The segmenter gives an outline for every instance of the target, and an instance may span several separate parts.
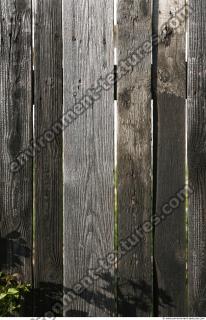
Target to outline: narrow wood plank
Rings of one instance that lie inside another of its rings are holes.
[[[185,98],[186,94],[185,45],[185,21],[173,23],[169,19],[176,20],[178,10],[184,6],[185,0],[161,0],[154,4],[154,32],[159,36],[161,40],[154,56],[154,68],[155,72],[154,79],[155,96],[154,105],[158,120],[156,124],[158,132],[157,151],[157,181],[156,212],[158,216],[162,217],[161,225],[156,226],[154,244],[155,244],[154,253],[156,273],[155,285],[157,300],[155,310],[156,316],[186,316],[187,312],[186,299],[187,295],[186,284],[186,222],[185,201],[179,202],[176,209],[175,201],[164,207],[178,192],[185,185]],[[173,27],[179,25],[177,29]]]
[[[145,221],[151,221],[152,213],[152,171],[151,148],[152,133],[151,124],[151,51],[150,49],[140,62],[135,65],[135,57],[131,59],[134,63],[128,74],[121,79],[118,83],[118,159],[117,173],[118,193],[118,232],[119,242],[130,236],[134,245],[133,251],[129,239],[125,242],[129,249],[127,254],[118,262],[118,314],[121,316],[150,316],[152,312],[153,299],[152,296],[153,277],[152,266],[152,232],[145,234],[145,239],[136,244],[138,237],[135,232]],[[118,60],[119,64],[118,69],[119,75],[123,69],[120,61],[126,58],[129,54],[142,45],[147,40],[147,46],[151,47],[152,30],[151,21],[151,0],[133,1],[118,0]],[[120,249],[126,245],[121,243]]]
[[[61,130],[59,135],[54,134],[55,131],[49,130],[55,122],[62,114],[63,95],[62,90],[62,9],[60,0],[36,0],[36,4],[34,22],[34,51],[35,55],[34,62],[34,71],[35,89],[34,93],[35,113],[35,140],[47,130],[47,134],[44,135],[44,141],[47,147],[36,150],[35,159],[35,260],[34,279],[37,292],[34,312],[35,316],[43,316],[45,312],[53,311],[52,307],[57,300],[61,298],[62,294],[63,276],[63,192],[62,169],[62,137]]]
[[[31,0],[20,0],[16,1],[6,0],[0,0],[0,33],[1,37],[0,48],[0,147],[1,151],[0,164],[0,230],[0,270],[4,270],[8,273],[13,272],[18,272],[24,281],[32,282],[32,175],[32,161],[27,162],[19,171],[21,164],[16,159],[20,152],[27,147],[32,136],[32,101],[31,78]]]
[[[189,20],[189,40],[188,73],[188,116],[187,120],[188,128],[188,153],[189,179],[194,191],[193,195],[189,198],[189,260],[188,264],[189,274],[189,316],[193,316],[198,317],[205,316],[206,312],[206,168],[205,163],[206,155],[205,150],[206,142],[205,138],[206,134],[206,129],[205,125],[206,119],[206,100],[205,96],[206,80],[205,68],[206,62],[206,50],[205,46],[206,36],[206,18],[205,14],[206,6],[206,2],[202,0],[197,2],[193,0],[189,2],[193,9],[193,12]]]
[[[64,285],[69,295],[65,295],[65,316],[108,316],[113,314],[114,310],[113,265],[106,271],[102,266],[98,272],[96,270],[100,265],[99,259],[103,259],[114,250],[114,187],[113,183],[114,159],[114,89],[112,85],[110,90],[100,89],[97,101],[87,108],[80,105],[76,108],[77,118],[64,132]],[[64,48],[63,52],[64,58],[63,62],[64,74],[64,108],[65,112],[75,104],[86,93],[87,89],[97,85],[97,80],[109,72],[113,72],[113,1],[107,0],[91,0],[71,1],[63,0],[63,20]],[[88,278],[89,269],[93,269],[94,274]],[[71,294],[75,299],[70,299]],[[80,282],[79,286],[74,285]],[[79,281],[83,279],[83,284]]]

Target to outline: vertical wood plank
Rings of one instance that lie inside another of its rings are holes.
[[[2,0],[0,3],[0,33],[1,37],[0,48],[0,147],[1,151],[0,164],[0,250],[0,270],[4,270],[8,273],[13,272],[18,272],[24,281],[32,282],[32,161],[27,162],[19,171],[21,164],[15,159],[23,149],[28,146],[29,142],[32,137],[32,101],[31,78],[31,0],[25,0],[11,1],[9,0]]]
[[[186,221],[185,202],[179,202],[177,209],[172,202],[165,209],[165,205],[172,199],[185,184],[185,98],[186,94],[185,43],[185,23],[183,19],[176,31],[173,26],[178,24],[169,23],[170,18],[176,19],[176,12],[184,6],[185,0],[160,0],[154,3],[154,32],[159,36],[161,40],[154,56],[154,69],[156,73],[154,79],[155,96],[154,103],[157,114],[158,121],[157,126],[158,133],[157,150],[157,181],[156,212],[161,219],[161,224],[156,227],[154,243],[155,245],[154,251],[156,280],[155,285],[158,305],[155,310],[158,316],[186,316],[187,312],[186,299],[187,295],[186,286]]]
[[[127,75],[122,78],[118,83],[118,163],[117,167],[118,199],[118,236],[120,242],[130,236],[132,240],[136,245],[118,262],[118,314],[121,316],[147,316],[151,315],[153,302],[152,293],[152,232],[145,234],[145,239],[136,244],[138,236],[135,236],[135,231],[142,226],[144,222],[151,221],[152,215],[152,171],[151,148],[152,133],[151,122],[151,49],[140,62],[140,63],[131,68]],[[121,72],[120,60],[125,59],[133,50],[138,48],[147,40],[151,46],[152,29],[151,12],[151,0],[138,1],[124,0],[118,0],[118,71]],[[129,238],[125,243],[128,248],[132,248]],[[122,250],[122,244],[118,247]],[[135,61],[134,57],[130,61]]]
[[[34,276],[35,286],[37,290],[35,310],[35,315],[43,316],[45,312],[52,311],[52,307],[57,300],[61,298],[62,294],[63,276],[63,192],[62,169],[62,133],[57,135],[50,129],[55,122],[62,114],[63,105],[62,80],[62,12],[61,1],[57,0],[36,0],[36,4],[34,22],[34,71],[35,89],[34,93],[35,113],[35,138],[38,142],[38,137],[47,132],[44,136],[44,140],[46,147],[35,150],[35,265]]]
[[[188,267],[189,271],[189,316],[193,316],[198,317],[205,316],[206,310],[206,233],[206,176],[205,163],[206,155],[205,151],[206,145],[206,129],[205,125],[206,119],[206,100],[205,96],[206,80],[206,51],[205,47],[206,35],[206,18],[205,14],[206,8],[206,2],[202,0],[197,2],[193,0],[189,2],[194,11],[189,20],[189,40],[188,73],[188,117],[187,121],[188,125],[188,153],[189,179],[194,191],[189,200],[189,263]]]
[[[114,137],[114,90],[112,86],[110,90],[100,89],[98,100],[87,108],[80,105],[75,109],[78,114],[77,119],[64,131],[64,285],[68,293],[73,293],[74,299],[69,300],[69,294],[65,296],[65,315],[69,316],[108,316],[113,314],[114,308],[113,266],[107,270],[101,268],[97,273],[96,269],[101,265],[99,259],[105,259],[107,254],[114,251],[114,187],[113,183],[114,157],[113,143]],[[113,1],[107,0],[91,0],[71,1],[63,0],[63,38],[64,48],[63,52],[64,84],[64,113],[86,94],[87,89],[97,85],[97,80],[109,72],[113,72]],[[93,277],[88,277],[89,269],[93,269]],[[80,286],[74,286],[79,282]],[[85,275],[87,280],[85,285]]]

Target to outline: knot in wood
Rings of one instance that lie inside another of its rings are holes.
[[[168,70],[159,70],[159,77],[160,81],[164,83],[168,82],[170,78],[170,74]]]
[[[171,41],[171,37],[173,36],[173,30],[170,26],[166,24],[163,28],[161,34],[161,40],[165,45],[166,47],[170,45]]]

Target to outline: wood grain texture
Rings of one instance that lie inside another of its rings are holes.
[[[176,30],[168,22],[170,18],[175,18],[178,10],[182,8],[185,2],[184,0],[160,0],[154,3],[154,31],[162,39],[158,47],[154,52],[154,68],[155,72],[154,79],[154,98],[155,116],[158,120],[156,124],[158,132],[157,151],[157,178],[156,213],[161,216],[164,212],[163,205],[169,201],[185,185],[185,98],[186,94],[185,43],[185,22],[183,21]],[[154,243],[155,275],[156,273],[155,285],[156,289],[155,293],[158,306],[155,307],[156,316],[187,316],[186,298],[187,294],[186,285],[186,221],[185,202],[182,202],[160,226],[156,227]]]
[[[32,135],[32,106],[31,73],[31,1],[23,0],[14,1],[4,0],[0,0],[0,34],[1,38],[0,47],[0,147],[1,151],[0,164],[0,250],[0,270],[4,270],[7,272],[18,272],[25,281],[32,282],[32,161],[27,162],[21,170],[11,171],[11,162],[15,161],[19,153],[28,145]]]
[[[117,168],[118,198],[118,233],[119,241],[125,239],[133,233],[137,227],[142,225],[146,221],[151,221],[152,213],[152,175],[151,146],[152,135],[151,122],[151,52],[144,57],[141,63],[136,66],[124,77],[119,81],[117,89],[118,93],[118,164]],[[118,314],[121,316],[151,316],[153,303],[152,294],[152,235],[150,231],[145,237],[145,241],[140,241],[124,258],[119,261],[118,268]],[[151,10],[151,1],[147,0],[138,1],[132,0],[118,0],[118,61],[124,59],[135,49],[142,45],[146,40],[151,42],[152,31]]]
[[[45,312],[50,311],[53,303],[57,300],[61,298],[63,281],[63,191],[62,168],[62,134],[55,136],[53,141],[47,144],[46,148],[42,148],[39,153],[36,149],[35,158],[35,249],[34,258],[35,264],[34,275],[35,287],[37,290],[35,310],[35,315],[43,316]],[[34,82],[35,88],[34,93],[35,115],[35,137],[36,139],[47,130],[49,130],[54,122],[62,115],[63,106],[62,79],[62,14],[61,1],[57,0],[36,0],[36,4],[34,20]]]
[[[189,260],[188,264],[189,274],[189,316],[193,316],[198,317],[205,316],[206,310],[206,168],[205,164],[206,154],[206,129],[205,125],[206,121],[206,99],[205,95],[206,81],[206,51],[205,47],[206,35],[206,18],[205,14],[206,8],[206,2],[202,0],[197,2],[193,0],[189,2],[193,9],[193,12],[190,17],[189,22],[189,40],[188,63],[188,116],[187,120],[188,128],[188,153],[189,179],[193,187],[194,191],[193,195],[189,198]]]
[[[94,269],[99,266],[98,259],[104,259],[114,248],[114,175],[114,87],[109,90],[102,90],[99,99],[71,125],[64,131],[64,285],[69,293],[73,289],[75,284],[88,275],[89,269]],[[113,70],[113,1],[107,0],[89,0],[71,1],[63,0],[63,24],[64,46],[63,54],[64,82],[64,108],[65,112],[86,93],[87,89],[95,86],[98,78],[105,75]],[[114,308],[113,267],[105,271],[99,271],[99,278],[90,282],[90,286],[82,285],[86,289],[81,293],[77,293],[72,303],[65,303],[65,315],[94,316],[108,316],[113,314]]]

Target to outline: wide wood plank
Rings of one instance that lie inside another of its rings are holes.
[[[118,305],[118,314],[121,316],[151,316],[153,306],[152,289],[153,284],[152,259],[152,232],[145,234],[145,240],[140,239],[139,244],[135,232],[145,221],[151,221],[152,215],[152,170],[151,147],[152,134],[151,121],[151,48],[139,63],[135,64],[135,58],[130,59],[134,63],[133,67],[129,68],[129,72],[117,84],[118,98],[118,144],[117,148],[118,156],[117,172],[118,224],[118,238],[120,243],[119,247],[122,251],[122,245],[121,241],[130,236],[133,243],[133,251],[130,243],[128,238],[125,245],[129,247],[128,253],[118,262],[118,289],[117,293]],[[122,69],[120,61],[124,59],[136,49],[142,45],[147,40],[147,46],[151,47],[152,26],[151,25],[151,0],[138,1],[124,0],[118,0],[118,7],[117,15],[118,25],[118,70],[119,76]]]
[[[114,310],[113,265],[107,270],[102,267],[96,274],[96,270],[100,265],[99,259],[104,259],[114,248],[114,173],[114,90],[112,85],[110,90],[100,89],[99,98],[88,107],[78,106],[76,120],[65,129],[64,136],[64,274],[64,285],[67,292],[73,293],[74,298],[70,301],[69,296],[65,294],[65,315],[94,316],[108,316],[113,314]],[[87,89],[97,85],[97,80],[109,72],[113,72],[113,1],[107,0],[89,0],[71,1],[63,0],[63,22],[64,48],[63,52],[64,84],[64,113],[74,105],[86,93]],[[89,269],[94,269],[94,276],[79,286],[74,286],[88,275]]]
[[[32,101],[31,78],[31,0],[19,0],[15,1],[7,0],[0,0],[0,34],[1,38],[0,47],[0,147],[1,151],[0,164],[0,262],[0,270],[4,270],[8,273],[13,272],[18,272],[23,280],[32,283],[32,175],[32,161],[28,161],[22,166],[17,157],[28,144],[32,136]]]
[[[189,200],[189,258],[188,267],[189,271],[188,275],[189,281],[189,316],[193,316],[198,317],[205,316],[206,312],[206,167],[205,163],[206,155],[206,111],[206,98],[205,94],[206,82],[206,75],[205,71],[206,61],[206,50],[205,46],[206,36],[206,3],[204,0],[196,1],[192,0],[189,4],[193,7],[193,12],[189,19],[189,40],[188,63],[188,116],[187,120],[188,128],[188,151],[189,179],[194,191]]]
[[[36,293],[35,307],[34,312],[35,316],[43,316],[45,312],[52,311],[52,307],[57,300],[61,298],[62,294],[63,276],[63,193],[62,170],[62,134],[60,129],[59,135],[55,134],[55,130],[49,130],[55,122],[62,114],[62,103],[63,99],[62,88],[62,11],[60,0],[36,0],[34,10],[34,85],[35,123],[34,121],[35,139],[38,141],[39,136],[46,132],[42,141],[45,143],[45,148],[35,149],[35,205],[34,209],[35,229],[34,274]],[[59,316],[63,314],[60,308],[60,311]]]
[[[155,310],[155,316],[186,316],[187,312],[186,299],[187,295],[186,284],[186,218],[185,201],[179,201],[178,206],[173,202],[165,208],[165,206],[178,192],[185,185],[185,99],[186,95],[185,42],[185,21],[175,23],[179,9],[183,8],[185,0],[161,0],[154,3],[154,33],[158,35],[161,39],[159,45],[154,50],[154,108],[155,130],[157,133],[157,140],[154,142],[157,149],[157,169],[156,212],[158,216],[162,217],[161,225],[156,226],[154,242],[155,276],[154,280],[156,301]],[[168,19],[172,19],[173,23]],[[177,29],[175,27],[179,25]]]

